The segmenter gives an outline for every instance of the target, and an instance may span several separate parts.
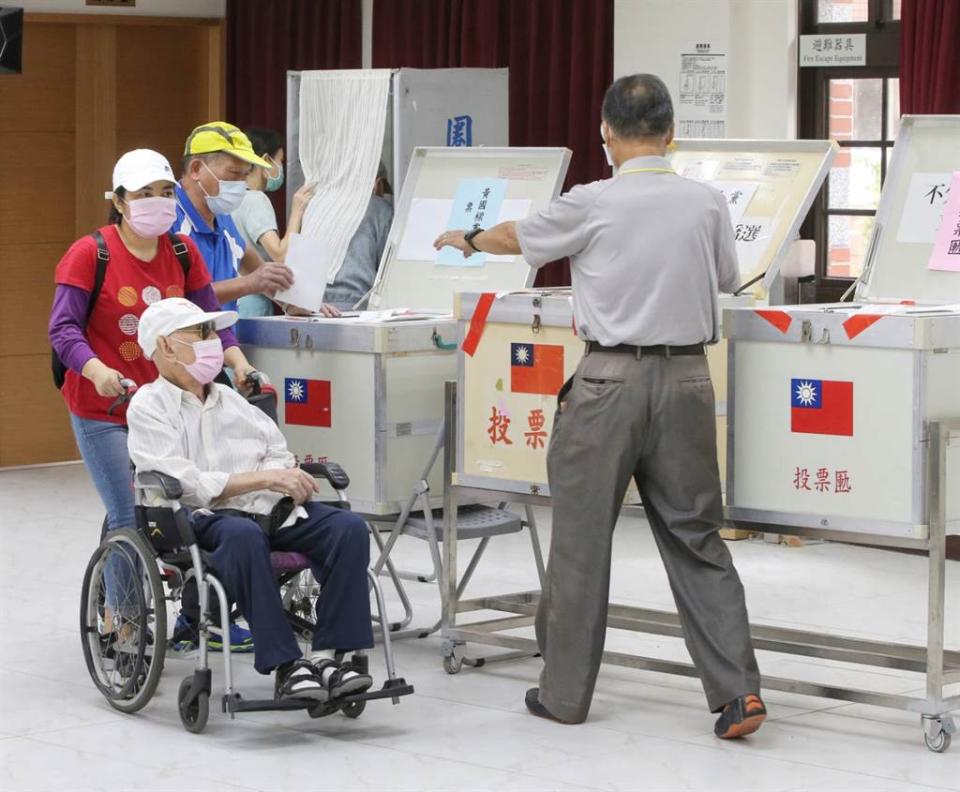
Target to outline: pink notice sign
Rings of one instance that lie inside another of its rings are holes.
[[[949,196],[935,240],[928,266],[931,270],[951,271],[960,273],[960,171],[954,171],[952,177],[949,192]]]

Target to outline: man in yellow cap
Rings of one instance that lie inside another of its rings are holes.
[[[265,262],[252,245],[248,246],[229,215],[242,203],[247,188],[245,179],[254,167],[269,169],[271,164],[256,154],[247,136],[234,125],[221,121],[211,121],[194,129],[186,141],[181,178],[176,188],[178,209],[174,231],[191,236],[201,252],[213,279],[213,288],[220,303],[225,309],[236,310],[238,298],[252,294],[264,294],[271,297],[279,290],[288,288],[293,283],[293,273],[284,263]]]

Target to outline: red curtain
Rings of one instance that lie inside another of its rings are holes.
[[[902,4],[900,66],[900,91],[901,111],[906,114],[960,114],[960,3],[955,0],[911,0]]]
[[[276,129],[286,136],[286,71],[293,69],[361,68],[362,62],[362,3],[356,0],[228,0],[226,12],[227,42],[226,52],[227,120],[243,128],[254,126]],[[282,227],[285,222],[285,190],[270,193]]]
[[[607,178],[611,174],[602,152],[599,135],[600,111],[604,91],[612,80],[613,0],[380,0],[374,3],[373,66],[383,68],[510,67],[510,144],[516,146],[567,146],[573,153],[566,186]],[[570,285],[568,262],[558,262],[541,269],[536,283],[543,286]]]

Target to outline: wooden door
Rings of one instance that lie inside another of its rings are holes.
[[[60,258],[74,240],[105,223],[109,205],[104,198],[117,156],[131,148],[153,147],[166,155],[177,172],[185,139],[193,126],[223,116],[222,20],[41,14],[25,15],[23,74],[0,76],[0,312],[0,466],[59,462],[78,458],[66,409],[51,380],[47,324],[53,291],[53,272]]]

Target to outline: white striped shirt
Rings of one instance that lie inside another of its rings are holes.
[[[196,396],[160,376],[156,381],[141,387],[132,398],[127,413],[129,454],[138,471],[156,471],[178,478],[183,488],[182,503],[191,507],[209,509],[234,509],[257,514],[269,514],[283,496],[279,493],[262,490],[225,499],[219,498],[231,475],[256,471],[294,468],[296,461],[279,429],[268,416],[229,387],[211,383],[206,399],[202,403]],[[306,510],[298,506],[283,525],[288,526],[307,515]]]

